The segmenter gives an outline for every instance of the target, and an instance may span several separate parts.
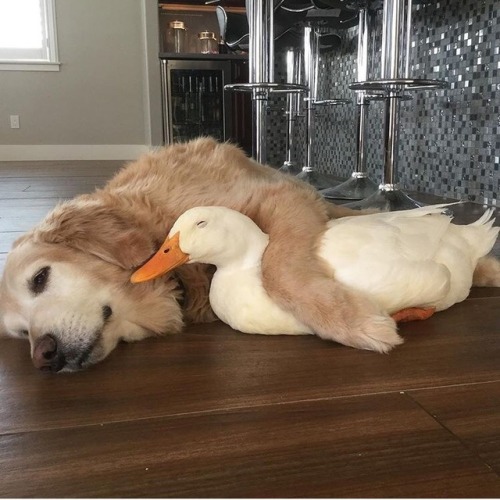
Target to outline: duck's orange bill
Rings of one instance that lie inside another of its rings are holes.
[[[180,249],[179,238],[179,233],[174,234],[171,238],[167,238],[155,255],[131,275],[130,281],[133,283],[138,283],[154,279],[161,276],[171,270],[185,263],[189,260],[189,255],[185,253]]]

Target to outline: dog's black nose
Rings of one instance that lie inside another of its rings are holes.
[[[40,370],[56,372],[60,371],[65,366],[65,356],[61,349],[59,349],[56,337],[51,334],[45,334],[36,341],[35,347],[33,352],[32,359],[34,366]]]

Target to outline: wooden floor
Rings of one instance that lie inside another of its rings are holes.
[[[182,334],[118,347],[106,361],[82,373],[47,375],[32,368],[27,342],[0,339],[0,497],[500,497],[500,290],[476,289],[466,301],[424,322],[403,325],[400,330],[406,342],[387,356],[355,350],[311,337],[264,337],[239,334],[220,323],[192,327]],[[51,164],[0,163],[0,267],[13,240],[39,220],[59,199],[85,192],[104,182],[119,165],[115,162],[72,162]],[[483,208],[470,205],[457,209],[459,222],[471,221]]]

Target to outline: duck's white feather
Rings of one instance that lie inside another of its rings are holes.
[[[185,212],[172,227],[170,235],[179,232],[181,249],[189,255],[191,262],[199,262],[217,265],[217,270],[212,280],[209,296],[211,306],[217,316],[233,328],[247,333],[266,334],[308,334],[312,332],[309,328],[297,321],[293,315],[283,310],[273,302],[262,285],[261,270],[261,260],[270,238],[252,220],[240,213],[224,207],[196,207]]]
[[[436,205],[406,211],[388,212],[345,218],[331,221],[320,243],[319,254],[334,270],[336,279],[356,289],[371,294],[390,313],[409,307],[434,307],[440,311],[467,297],[472,283],[473,272],[478,259],[490,251],[498,234],[498,228],[492,228],[492,212],[488,211],[475,223],[463,226],[452,224],[451,217],[442,213],[444,205]]]
[[[493,211],[488,211],[477,221],[466,226],[452,224],[451,217],[442,213],[447,204],[443,204],[410,210],[350,217],[330,221],[318,245],[317,252],[331,267],[337,280],[368,295],[381,306],[382,310],[389,314],[408,307],[432,307],[442,310],[466,298],[471,287],[473,274],[478,259],[491,250],[500,229],[493,227]],[[269,238],[247,216],[223,207],[198,207],[183,214],[173,226],[170,235],[179,232],[181,249],[191,257],[191,261],[209,263],[218,266],[210,289],[210,300],[213,310],[221,320],[238,330],[249,333],[274,334],[304,334],[313,332],[273,302],[263,287],[261,276],[261,260]]]
[[[219,268],[213,278],[210,291],[210,302],[213,310],[218,317],[233,328],[247,333],[262,334],[286,334],[295,335],[313,333],[310,329],[296,320],[294,316],[278,307],[270,298],[262,285],[260,264],[256,266],[238,270],[233,266],[229,269]]]

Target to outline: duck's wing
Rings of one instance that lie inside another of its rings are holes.
[[[396,212],[373,214],[332,221],[322,239],[319,250],[319,255],[324,258],[333,269],[337,279],[352,287],[372,295],[389,312],[412,306],[431,306],[445,296],[449,288],[450,274],[445,265],[434,261],[436,253],[451,222],[451,218],[441,213],[444,207],[440,205],[412,210]]]
[[[467,247],[471,258],[475,263],[480,258],[484,256],[491,251],[498,237],[500,231],[500,227],[493,227],[495,220],[494,209],[491,208],[486,210],[480,218],[471,224],[465,225],[453,225],[450,232],[453,235],[458,235],[464,240],[463,242]]]

